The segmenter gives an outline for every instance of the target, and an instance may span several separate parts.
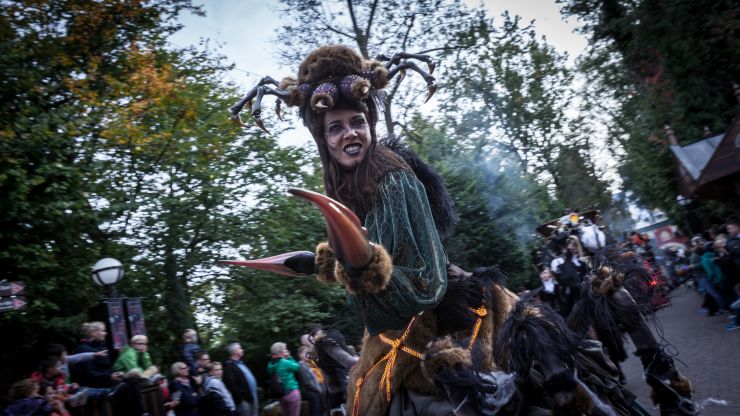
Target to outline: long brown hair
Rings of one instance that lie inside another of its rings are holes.
[[[371,141],[366,156],[353,170],[349,171],[338,164],[330,155],[324,129],[324,113],[316,113],[307,108],[304,114],[304,123],[311,133],[317,145],[324,173],[323,180],[326,194],[344,204],[354,211],[362,220],[373,208],[377,186],[382,177],[387,173],[400,170],[412,172],[411,168],[401,157],[391,150],[378,143],[376,132],[376,126],[378,119],[378,110],[372,97],[362,101],[341,99],[331,108],[356,111],[364,113],[369,126]]]

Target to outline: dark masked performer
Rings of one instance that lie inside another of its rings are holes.
[[[346,46],[324,46],[310,53],[299,67],[298,76],[278,82],[267,76],[232,109],[234,121],[241,122],[237,113],[247,104],[255,121],[262,129],[261,102],[264,95],[278,96],[278,115],[281,103],[298,107],[300,116],[316,142],[323,167],[325,195],[293,188],[290,192],[317,205],[327,221],[328,243],[320,243],[315,252],[294,252],[259,260],[230,262],[289,275],[317,274],[322,281],[340,283],[346,290],[348,302],[366,328],[360,359],[351,369],[347,393],[347,410],[354,415],[543,414],[631,414],[638,408],[616,383],[616,370],[602,354],[599,344],[588,344],[567,328],[562,318],[545,305],[523,302],[499,284],[497,273],[485,268],[470,274],[448,263],[442,242],[454,225],[455,215],[442,179],[395,139],[377,140],[378,105],[383,89],[392,78],[409,70],[419,73],[427,83],[430,97],[436,88],[433,77],[418,67],[416,61],[427,62],[430,74],[434,68],[428,56],[401,53],[378,61],[368,61]]]

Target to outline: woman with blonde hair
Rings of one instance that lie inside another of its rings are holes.
[[[296,374],[300,370],[300,366],[291,356],[286,344],[282,342],[275,342],[270,349],[271,358],[267,368],[268,372],[271,376],[276,375],[278,378],[282,387],[282,395],[280,399],[280,405],[285,416],[300,416],[301,398],[298,383],[296,379]]]

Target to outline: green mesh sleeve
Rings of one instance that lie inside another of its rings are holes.
[[[436,230],[424,187],[414,175],[403,171],[387,173],[377,190],[374,209],[366,216],[364,224],[368,231],[368,239],[383,246],[393,259],[393,273],[385,290],[375,294],[359,293],[355,295],[348,294],[348,303],[362,319],[370,334],[374,335],[389,329],[403,329],[411,318],[422,311],[434,308],[441,300],[447,287],[446,260],[442,244]]]

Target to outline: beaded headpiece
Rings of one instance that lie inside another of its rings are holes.
[[[261,79],[258,84],[248,92],[246,96],[231,108],[232,120],[241,126],[245,126],[238,114],[246,104],[256,124],[268,134],[261,117],[262,99],[265,95],[273,95],[278,98],[275,109],[277,116],[281,119],[281,102],[290,107],[299,107],[301,118],[305,116],[306,111],[321,113],[332,109],[336,103],[342,100],[362,102],[376,96],[398,74],[403,78],[409,69],[419,73],[428,84],[427,102],[437,89],[433,73],[435,65],[427,55],[400,52],[389,58],[381,54],[374,60],[366,60],[349,47],[340,45],[321,46],[309,54],[300,65],[297,77],[286,77],[280,82],[268,76]],[[427,63],[429,72],[424,72],[412,59]]]

